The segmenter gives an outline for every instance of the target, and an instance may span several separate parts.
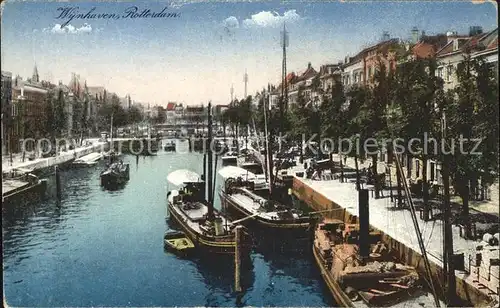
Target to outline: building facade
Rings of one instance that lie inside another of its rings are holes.
[[[10,131],[12,123],[12,74],[9,72],[1,71],[1,117],[2,125],[1,129],[2,149],[2,155],[9,152]]]
[[[12,88],[12,122],[11,133],[12,141],[11,143],[13,152],[19,152],[23,150],[23,139],[32,138],[36,139],[44,137],[46,119],[47,103],[47,96],[48,90],[39,83],[35,83],[31,81],[24,81],[17,77]],[[25,145],[27,150],[34,150],[34,144],[30,143]],[[31,80],[37,80],[35,77]]]

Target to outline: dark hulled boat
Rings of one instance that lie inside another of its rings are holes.
[[[221,213],[214,208],[213,201],[212,170],[213,164],[212,150],[209,146],[204,161],[204,170],[207,169],[207,173],[204,172],[204,176],[207,180],[207,182],[201,180],[201,176],[189,170],[177,170],[168,175],[168,181],[182,189],[167,192],[168,210],[171,219],[179,225],[182,231],[198,248],[213,252],[223,254],[233,254],[241,249],[243,255],[247,255],[252,243],[251,237],[247,235],[245,231],[237,227],[236,223],[232,222]],[[212,137],[211,106],[209,102],[208,111],[208,143],[209,145]],[[236,234],[241,232],[240,237]],[[205,192],[209,193],[207,198]]]
[[[2,206],[6,206],[11,204],[15,204],[40,200],[45,194],[47,186],[47,179],[40,179],[35,175],[31,173],[31,170],[25,170],[17,169],[3,175],[2,188]]]
[[[169,141],[171,142],[166,143],[164,147],[164,151],[169,152],[175,152],[176,150],[176,145],[174,141]]]
[[[115,162],[110,165],[107,169],[100,174],[101,186],[110,189],[116,188],[121,186],[125,184],[129,179],[129,164],[125,164],[121,162]]]
[[[275,234],[277,232],[299,238],[309,237],[312,231],[311,224],[314,220],[310,215],[305,213],[300,210],[289,207],[269,199],[265,196],[268,190],[254,190],[255,186],[253,181],[247,181],[240,178],[228,178],[225,183],[224,188],[220,192],[220,197],[222,205],[226,210],[236,217],[241,219],[243,224],[254,227],[260,230],[272,230]]]
[[[424,285],[415,268],[401,263],[381,241],[381,233],[370,232],[368,238],[369,256],[362,257],[360,252],[361,246],[359,226],[354,224],[347,224],[339,220],[325,220],[316,227],[313,249],[313,253],[324,280],[339,306],[348,307],[379,307],[383,306],[404,307],[434,307],[435,303],[432,295],[424,289]]]
[[[230,254],[234,254],[236,246],[235,234],[234,229],[236,225],[215,209],[213,209],[213,218],[209,217],[210,204],[206,201],[204,192],[205,184],[195,173],[185,170],[177,170],[168,176],[170,182],[176,185],[182,183],[182,189],[169,191],[167,195],[168,207],[168,212],[170,217],[180,228],[189,239],[194,243],[196,247],[215,253]],[[242,238],[243,244],[246,248],[250,248],[251,244],[251,238],[245,234]]]

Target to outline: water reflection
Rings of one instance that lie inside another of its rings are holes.
[[[165,222],[167,174],[179,168],[187,168],[201,173],[202,154],[160,153],[156,156],[145,157],[136,162],[138,168],[131,168],[129,184],[120,191],[101,191],[99,177],[103,165],[85,169],[66,170],[60,174],[63,184],[61,202],[55,200],[54,176],[49,177],[47,199],[37,204],[30,204],[3,208],[4,293],[9,304],[15,306],[209,306],[277,305],[282,306],[321,306],[330,305],[328,297],[323,291],[319,274],[308,258],[298,254],[280,253],[257,248],[251,255],[252,265],[242,273],[243,293],[234,292],[234,262],[217,256],[210,258],[199,256],[187,259],[163,252],[163,235],[166,229]],[[133,163],[138,159],[131,155],[123,155],[124,163]],[[216,207],[219,207],[218,194],[216,194]]]

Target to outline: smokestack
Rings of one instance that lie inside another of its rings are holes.
[[[418,42],[419,36],[418,38],[419,32],[419,31],[417,27],[413,27],[412,32],[411,30],[412,39],[412,43],[415,44]]]
[[[360,256],[364,259],[368,257],[370,252],[369,233],[369,208],[368,189],[360,189],[358,193],[359,211],[358,209],[359,217],[359,250]]]

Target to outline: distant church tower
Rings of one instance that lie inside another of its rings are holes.
[[[40,79],[39,81],[39,76],[36,64],[35,64],[33,72],[32,81],[34,83],[39,83]]]

